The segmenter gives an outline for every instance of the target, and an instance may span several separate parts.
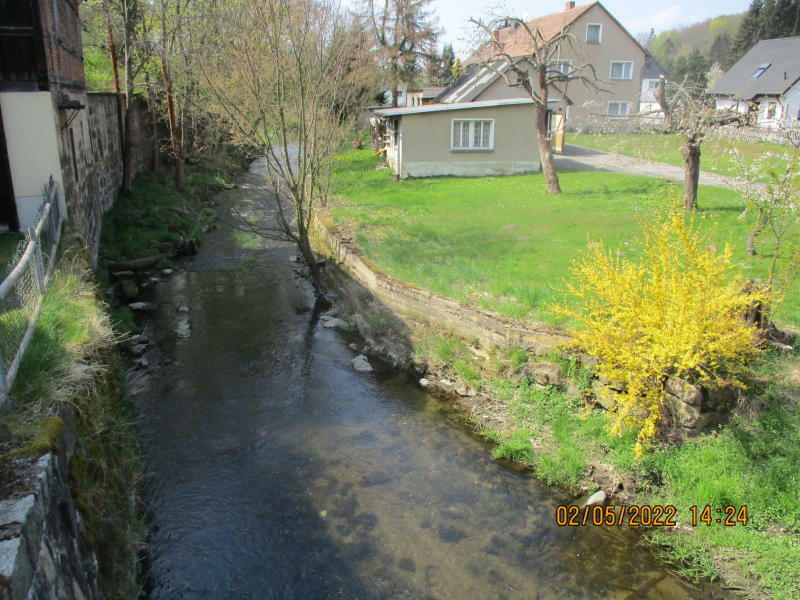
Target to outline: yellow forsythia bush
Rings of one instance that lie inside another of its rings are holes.
[[[591,243],[585,256],[574,264],[566,291],[577,302],[555,307],[556,313],[571,317],[583,325],[573,332],[573,346],[600,360],[596,371],[600,381],[623,391],[617,395],[617,409],[613,414],[612,427],[614,434],[631,427],[638,432],[636,451],[638,455],[654,441],[665,398],[665,380],[672,375],[695,381],[716,384],[731,382],[749,357],[759,351],[760,343],[756,331],[743,320],[745,312],[757,302],[767,303],[767,292],[744,293],[745,282],[731,263],[731,250],[728,245],[720,255],[708,248],[691,220],[680,212],[671,212],[655,219],[644,227],[644,249],[639,263],[618,256],[598,243]]]

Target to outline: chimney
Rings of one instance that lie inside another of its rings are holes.
[[[566,2],[565,10],[570,10],[575,8],[575,0]]]

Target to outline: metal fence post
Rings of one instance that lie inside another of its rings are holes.
[[[1,351],[0,354],[0,411],[4,410],[8,397],[8,393],[9,389],[4,364],[4,360]]]
[[[37,237],[33,238],[34,244],[33,260],[36,274],[39,286],[39,290],[42,295],[45,293],[46,289],[45,273],[43,263],[40,239]]]

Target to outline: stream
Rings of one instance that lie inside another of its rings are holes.
[[[570,499],[527,474],[491,459],[488,446],[451,415],[451,410],[404,377],[357,373],[351,366],[354,355],[339,332],[311,323],[309,285],[295,275],[288,258],[295,253],[291,246],[274,242],[255,245],[226,223],[208,236],[196,258],[163,282],[154,296],[160,306],[141,320],[149,332],[160,332],[158,365],[133,400],[149,473],[149,598],[324,599],[641,599],[709,598],[708,592],[689,587],[654,560],[636,532],[625,528],[557,527],[554,507]],[[237,188],[220,193],[219,206],[251,202],[262,194],[257,166],[239,178]]]

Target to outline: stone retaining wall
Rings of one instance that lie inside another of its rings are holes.
[[[538,354],[554,348],[568,338],[566,332],[542,323],[519,323],[487,311],[476,308],[397,279],[384,273],[367,259],[354,241],[344,236],[326,215],[315,214],[311,225],[334,259],[346,272],[384,304],[402,317],[422,318],[452,330],[463,337],[476,338],[485,346],[503,346],[516,345],[532,349]]]
[[[58,437],[58,451],[46,454],[29,466],[24,478],[27,482],[24,493],[0,502],[0,600],[92,600],[101,598],[97,582],[98,562],[82,541],[82,519],[74,504],[68,484],[68,461],[74,449],[76,433],[74,423],[70,418]]]
[[[115,93],[89,93],[75,98],[86,105],[86,109],[79,111],[69,125],[61,128],[60,155],[69,219],[73,221],[85,240],[93,262],[97,257],[103,215],[114,203],[122,185],[123,171],[121,126],[123,115],[121,100]],[[133,171],[134,176],[149,168],[153,160],[152,125],[144,102],[137,97],[132,104]]]

